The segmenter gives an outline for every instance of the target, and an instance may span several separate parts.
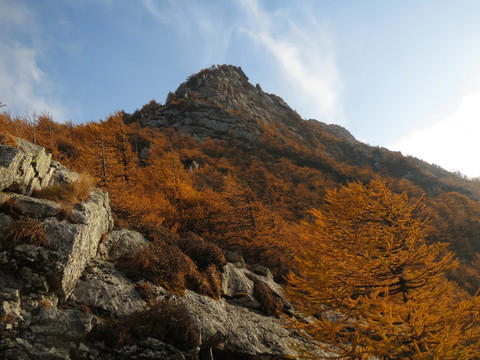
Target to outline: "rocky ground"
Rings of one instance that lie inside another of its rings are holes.
[[[69,206],[63,201],[48,200],[34,195],[36,190],[65,186],[78,180],[79,176],[51,159],[44,149],[21,139],[16,139],[16,146],[0,146],[0,357],[7,359],[283,359],[299,357],[296,347],[305,341],[293,331],[285,328],[281,319],[273,314],[265,314],[258,288],[264,288],[287,313],[292,310],[284,298],[282,288],[274,282],[268,269],[259,265],[247,267],[240,256],[234,253],[225,254],[228,262],[223,268],[220,299],[214,299],[188,290],[182,295],[174,294],[143,279],[131,281],[117,268],[117,260],[148,245],[149,241],[137,232],[125,229],[114,229],[108,194],[100,189],[92,189],[87,199]],[[192,321],[192,329],[188,328],[188,321]],[[178,319],[186,319],[177,326]]]

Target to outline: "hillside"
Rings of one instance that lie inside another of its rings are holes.
[[[3,239],[12,221],[28,221],[33,217],[45,228],[50,249],[40,250],[45,244],[31,243],[25,256],[23,246],[11,247],[5,240],[0,251],[0,269],[6,276],[5,288],[18,289],[2,295],[16,320],[0,324],[10,340],[20,336],[20,343],[5,342],[0,349],[25,347],[29,336],[57,336],[61,330],[50,328],[60,318],[88,328],[60,341],[61,354],[69,353],[74,342],[88,347],[70,358],[97,358],[93,354],[105,351],[127,358],[135,345],[135,357],[153,351],[170,351],[169,355],[204,359],[210,351],[216,358],[282,359],[296,353],[286,345],[289,340],[306,341],[277,329],[275,316],[290,317],[297,313],[284,297],[282,287],[302,271],[294,241],[322,211],[330,211],[332,194],[353,184],[387,183],[404,207],[414,208],[415,217],[397,226],[429,220],[424,230],[426,246],[447,242],[461,265],[457,268],[449,265],[448,280],[443,273],[434,275],[448,286],[441,298],[453,309],[475,300],[473,296],[480,287],[480,184],[414,158],[357,141],[346,129],[314,120],[304,120],[281,99],[251,84],[241,68],[222,64],[190,76],[162,105],[153,100],[132,114],[118,111],[97,122],[60,124],[44,114],[33,119],[12,118],[8,113],[0,114],[0,149],[9,155],[19,149],[30,156],[29,151],[51,154],[54,160],[42,158],[47,167],[39,172],[37,159],[19,167],[15,175],[1,175],[1,212]],[[182,349],[175,337],[163,338],[166,328],[152,335],[155,341],[140,341],[148,335],[134,329],[145,325],[146,317],[161,317],[171,298],[194,310],[193,335],[188,349]],[[74,245],[75,255],[55,242],[60,222],[69,234],[80,230],[92,216],[87,203],[105,197],[108,192],[108,205],[102,201],[105,214],[101,229],[83,245]],[[17,260],[39,262],[38,254],[54,259],[39,270],[40,280],[52,283],[32,297],[34,286],[18,277],[17,269],[34,269],[26,262],[16,265]],[[67,168],[74,170],[96,188],[83,199],[72,199],[67,193],[77,191],[69,185],[78,179]],[[112,283],[130,293],[126,307],[99,299],[99,293],[113,294]],[[47,329],[22,325],[29,315],[40,325],[51,316]],[[36,339],[33,344],[38,354],[49,347]],[[8,155],[0,163],[6,170],[11,167],[12,156]],[[61,179],[66,190],[50,187],[56,185],[51,176]],[[100,344],[85,336],[90,333],[104,342]],[[465,326],[469,326],[470,313],[464,316]],[[77,258],[81,261],[69,266],[69,260]],[[394,221],[387,219],[382,224],[389,227]],[[259,333],[249,333],[259,323]],[[235,337],[236,333],[252,335]],[[84,310],[88,319],[79,315]]]

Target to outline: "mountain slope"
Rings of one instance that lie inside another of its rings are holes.
[[[248,148],[264,147],[268,149],[277,156],[298,157],[298,161],[317,168],[323,168],[340,174],[339,179],[347,180],[359,174],[345,174],[338,170],[341,164],[359,168],[366,168],[375,173],[381,173],[397,179],[407,179],[419,186],[427,193],[436,194],[446,191],[455,191],[466,195],[475,200],[480,200],[480,181],[472,182],[413,157],[407,157],[384,148],[373,147],[358,141],[344,128],[333,124],[329,125],[316,120],[304,120],[278,96],[264,92],[259,85],[252,86],[241,68],[230,65],[223,65],[203,70],[189,77],[187,81],[181,84],[175,92],[169,94],[165,105],[151,103],[133,114],[128,121],[155,128],[171,128],[200,140],[208,138],[226,140],[237,146]]]

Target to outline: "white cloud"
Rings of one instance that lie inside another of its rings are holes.
[[[40,38],[40,31],[36,25],[35,16],[29,9],[20,3],[8,0],[0,0],[1,13],[0,18],[0,100],[7,105],[6,109],[16,114],[21,115],[25,112],[49,113],[56,121],[65,121],[64,110],[54,98],[55,85],[40,67],[38,61],[42,42]],[[17,33],[23,33],[26,40],[22,43],[16,41]]]
[[[455,111],[449,116],[438,122],[428,127],[422,129],[418,129],[394,142],[389,148],[420,158],[428,162],[437,164],[450,171],[459,171],[468,176],[473,177],[480,177],[480,162],[479,158],[480,150],[480,93],[473,94],[465,95]]]
[[[343,122],[340,103],[341,83],[339,72],[336,66],[334,53],[326,32],[314,17],[303,14],[299,17],[290,16],[288,9],[283,9],[272,14],[264,11],[259,7],[257,0],[243,0],[239,1],[248,15],[248,26],[244,26],[244,30],[255,41],[265,47],[273,56],[281,67],[283,73],[288,79],[291,86],[291,92],[292,100],[302,106],[302,116],[316,118],[323,121],[341,123]],[[293,23],[292,18],[298,18],[302,23]]]

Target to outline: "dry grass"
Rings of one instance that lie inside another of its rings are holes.
[[[81,174],[77,180],[65,185],[56,185],[45,188],[41,190],[34,191],[34,196],[40,198],[52,200],[58,202],[69,204],[73,204],[87,200],[94,182],[92,176],[85,174]]]
[[[41,302],[41,306],[45,308],[47,308],[52,307],[52,306],[51,302],[45,299],[44,298]]]
[[[57,212],[57,218],[60,220],[66,220],[74,224],[78,224],[78,221],[73,212],[74,206],[71,204],[66,203],[62,203]]]
[[[0,244],[3,248],[12,249],[19,244],[24,243],[34,245],[43,246],[48,248],[49,244],[46,238],[44,227],[40,224],[38,220],[33,218],[27,217],[27,218],[15,221],[7,229],[2,239],[0,239]]]
[[[18,147],[18,143],[16,139],[13,135],[6,133],[0,133],[0,145],[3,145],[13,147]]]
[[[220,298],[221,294],[221,275],[218,269],[213,264],[208,267],[204,273],[208,284],[210,293],[209,296],[216,299]]]
[[[86,315],[88,315],[92,314],[92,310],[88,305],[84,304],[80,304],[80,306],[79,307],[82,312]]]

